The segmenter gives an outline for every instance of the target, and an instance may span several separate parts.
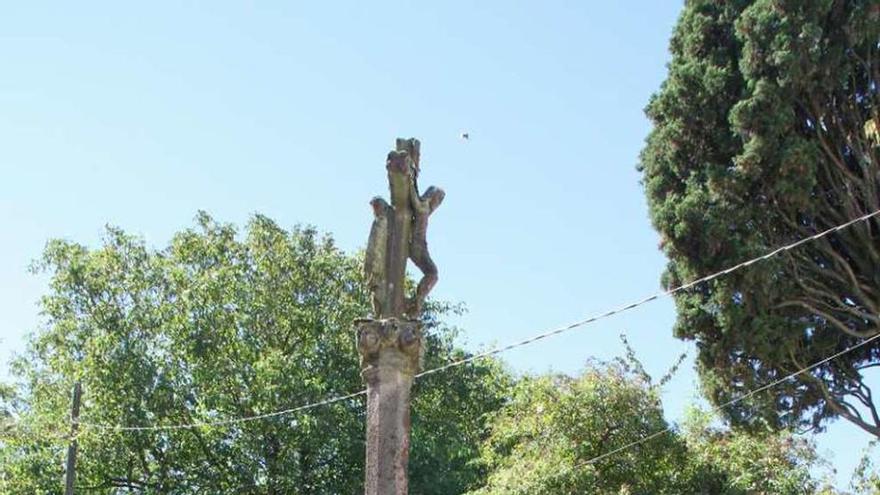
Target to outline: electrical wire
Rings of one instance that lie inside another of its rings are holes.
[[[622,313],[663,297],[667,297],[695,286],[712,280],[795,248],[803,244],[823,237],[859,222],[865,221],[880,214],[880,210],[877,210],[816,234],[776,249],[763,255],[670,289],[656,293],[639,300],[571,324],[513,343],[485,351],[447,364],[436,368],[424,371],[416,375],[417,378],[435,373],[476,360],[497,354],[538,341],[617,314]]]
[[[356,392],[341,396],[332,397],[321,401],[283,410],[250,416],[212,421],[197,422],[188,424],[166,425],[140,426],[108,425],[78,421],[78,425],[85,428],[91,428],[103,430],[122,431],[145,431],[174,430],[223,426],[240,423],[253,421],[295,413],[335,403],[353,399],[359,396],[366,394],[366,389]]]
[[[749,266],[851,226],[880,215],[880,210],[877,210],[778,248],[767,253],[676,287],[662,291],[585,319],[509,344],[493,348],[416,374],[415,379],[445,371],[452,368],[518,348],[633,309],[655,300],[673,295],[702,283],[710,281]],[[187,424],[142,426],[111,425],[83,422],[78,423],[81,427],[118,431],[147,431],[170,430],[222,426],[291,414],[350,399],[367,394],[365,389],[350,394],[329,398],[321,401],[283,410],[257,415],[211,421],[197,422]],[[663,434],[659,432],[654,435]]]
[[[717,414],[728,407],[774,387],[794,377],[812,370],[824,364],[880,338],[880,333],[862,341],[806,367],[771,382],[728,401],[711,409],[712,414]],[[647,442],[674,430],[675,426],[671,425],[651,434],[594,457],[583,462],[578,463],[567,469],[563,469],[552,476],[554,479],[570,471],[594,464],[602,460]]]

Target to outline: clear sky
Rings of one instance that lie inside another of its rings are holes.
[[[398,135],[422,139],[422,185],[435,184],[447,190],[446,201],[433,217],[428,241],[441,275],[434,296],[466,303],[470,312],[457,322],[464,330],[463,344],[472,349],[516,340],[656,292],[665,262],[652,229],[635,164],[650,125],[641,111],[665,76],[668,38],[682,4],[678,1],[598,2],[355,2],[332,6],[327,2],[262,2],[227,2],[74,3],[10,2],[0,18],[0,229],[0,358],[23,349],[25,336],[40,324],[36,300],[47,290],[45,278],[29,274],[26,268],[53,236],[97,246],[107,222],[143,236],[150,245],[161,249],[174,232],[191,225],[197,209],[242,226],[253,212],[265,213],[283,225],[310,224],[333,234],[342,248],[351,251],[364,247],[371,219],[368,199],[387,190],[383,159]],[[664,299],[623,315],[503,355],[514,370],[577,372],[588,358],[609,359],[623,352],[617,335],[624,331],[651,373],[658,377],[689,345],[670,336],[674,313],[672,302]],[[841,422],[818,439],[821,450],[847,478],[869,437]],[[690,363],[664,390],[667,417],[672,421],[699,395]]]

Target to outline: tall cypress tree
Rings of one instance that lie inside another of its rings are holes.
[[[640,166],[654,224],[669,262],[663,283],[673,287],[880,208],[880,147],[877,139],[880,80],[880,1],[800,0],[687,1],[670,43],[672,57],[667,78],[646,109],[655,126],[642,153]],[[674,334],[697,342],[699,371],[706,394],[716,405],[818,361],[880,332],[880,222],[875,218],[677,295],[678,316]],[[880,345],[872,343],[724,412],[733,422],[745,425],[764,424],[820,429],[826,420],[840,416],[880,438],[880,413],[862,373],[880,362]]]

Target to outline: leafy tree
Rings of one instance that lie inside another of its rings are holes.
[[[618,493],[626,489],[636,493],[684,493],[686,478],[676,469],[686,463],[684,445],[669,433],[639,447],[626,450],[591,465],[581,465],[592,458],[666,428],[657,394],[649,392],[644,382],[618,364],[590,366],[579,379],[556,375],[522,379],[515,388],[512,401],[498,413],[492,423],[491,433],[485,444],[483,460],[491,469],[488,485],[475,493],[484,494],[507,494]]]
[[[166,249],[155,251],[118,229],[108,228],[103,246],[94,250],[68,241],[50,241],[37,268],[51,273],[50,291],[41,301],[46,325],[30,339],[29,350],[11,368],[18,381],[16,391],[3,391],[0,411],[19,416],[18,426],[6,429],[0,443],[0,493],[60,493],[71,387],[76,380],[83,382],[82,422],[109,425],[172,425],[257,415],[302,405],[363,388],[351,327],[352,320],[368,313],[369,306],[357,258],[340,252],[330,238],[305,227],[286,232],[266,217],[255,216],[241,237],[234,228],[200,213],[196,227],[177,234]],[[358,493],[363,489],[364,413],[362,397],[290,414],[213,427],[151,431],[114,431],[85,427],[79,436],[78,487],[90,493],[137,493],[190,494]],[[472,463],[484,431],[484,415],[500,407],[509,381],[496,362],[485,361],[457,368],[418,385],[413,405],[412,493],[460,493],[482,481],[483,471]],[[426,362],[433,366],[462,355],[451,343],[455,333],[440,320],[456,308],[434,302],[428,309],[424,324],[429,331]]]
[[[670,42],[672,57],[667,78],[646,109],[655,126],[642,153],[640,165],[654,225],[661,234],[661,244],[670,261],[663,281],[666,286],[675,286],[880,209],[880,149],[874,132],[878,123],[880,4],[877,0],[736,0],[724,2],[694,0],[687,1]],[[880,223],[874,218],[677,295],[677,337],[697,340],[699,370],[705,392],[714,404],[721,404],[749,390],[817,362],[876,333],[880,324]],[[735,425],[791,426],[820,430],[828,419],[841,417],[880,437],[880,417],[871,391],[863,379],[863,371],[880,363],[880,342],[865,346],[752,400],[724,409]]]
[[[669,428],[662,415],[658,389],[638,371],[641,367],[620,361],[609,364],[592,363],[580,377],[548,376],[523,379],[516,386],[511,403],[496,413],[489,437],[484,445],[483,461],[491,468],[488,485],[472,493],[476,495],[501,494],[723,494],[730,495],[815,493],[818,484],[809,475],[817,460],[812,445],[792,438],[790,434],[765,432],[758,436],[727,432],[710,426],[710,415],[694,413],[681,433],[674,429],[647,441],[602,458],[605,454]]]
[[[833,493],[828,480],[827,463],[816,454],[815,445],[808,439],[796,436],[789,431],[775,432],[766,430],[750,433],[733,431],[713,425],[713,421],[718,420],[710,413],[692,407],[682,425],[681,434],[686,443],[690,458],[702,470],[714,473],[716,485],[709,490],[703,489],[707,493],[740,494],[776,494]],[[820,474],[824,467],[826,472],[825,479],[815,479],[814,474]]]
[[[880,474],[877,470],[872,459],[873,451],[877,444],[877,440],[873,440],[863,452],[861,460],[853,473],[850,485],[853,494],[862,495],[874,495],[880,492]]]

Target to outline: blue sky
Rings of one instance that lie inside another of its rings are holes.
[[[137,8],[117,2],[66,5],[18,1],[5,6],[0,23],[0,179],[0,358],[22,350],[26,333],[39,327],[37,299],[46,289],[46,279],[25,270],[50,238],[61,237],[96,246],[106,223],[142,235],[151,246],[162,247],[176,230],[190,226],[197,209],[240,225],[258,211],[286,226],[308,223],[333,234],[341,247],[352,252],[364,246],[371,219],[368,199],[386,191],[384,157],[398,135],[422,139],[422,185],[435,184],[447,190],[446,201],[433,217],[428,241],[441,275],[434,296],[466,303],[470,312],[457,322],[464,330],[463,343],[472,349],[517,340],[655,292],[664,265],[634,165],[650,125],[641,111],[664,78],[668,39],[681,2],[437,2],[433,4],[367,2],[346,4],[245,2],[152,2]],[[651,373],[659,376],[689,345],[670,336],[674,313],[671,301],[661,300],[631,312],[503,355],[515,370],[577,372],[588,358],[609,359],[623,352],[617,335],[624,331]],[[818,440],[821,450],[847,478],[869,436],[840,422]],[[667,416],[674,420],[699,394],[689,365],[665,388]]]

